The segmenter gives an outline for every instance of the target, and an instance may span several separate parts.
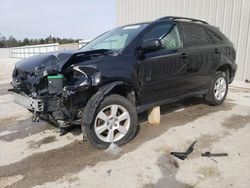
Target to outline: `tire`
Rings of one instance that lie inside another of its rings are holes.
[[[135,106],[126,98],[117,94],[113,94],[104,98],[104,99],[99,106],[96,111],[91,126],[85,126],[85,133],[87,138],[91,145],[97,148],[106,148],[112,143],[116,143],[114,144],[120,145],[124,144],[130,141],[135,135],[138,128],[138,124],[137,113]]]
[[[209,85],[209,92],[205,95],[205,99],[210,105],[217,106],[222,104],[226,98],[228,90],[228,77],[226,73],[221,71],[217,71],[214,77],[211,81]]]

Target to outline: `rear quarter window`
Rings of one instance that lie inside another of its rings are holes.
[[[221,37],[213,31],[209,29],[207,29],[207,31],[209,35],[214,42],[214,43],[218,44],[216,43],[221,43],[223,41],[222,37]]]
[[[213,44],[213,42],[211,38],[203,27],[199,25],[191,24],[182,24],[183,32],[186,44],[188,47],[199,46],[211,44]]]

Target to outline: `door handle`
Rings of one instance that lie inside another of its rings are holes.
[[[181,56],[181,58],[185,59],[189,56],[185,53],[182,53]]]
[[[219,51],[216,47],[214,51],[217,55],[219,52]]]

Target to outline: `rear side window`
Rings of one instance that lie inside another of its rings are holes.
[[[213,42],[210,37],[207,33],[202,26],[196,25],[187,24],[183,24],[183,31],[185,39],[187,46],[191,47],[194,46],[200,46],[209,44],[213,44]]]

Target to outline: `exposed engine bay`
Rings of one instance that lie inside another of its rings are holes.
[[[11,89],[14,95],[14,100],[19,104],[25,107],[29,110],[34,113],[33,121],[37,121],[39,117],[41,117],[54,123],[62,127],[66,127],[72,124],[80,124],[80,121],[84,107],[88,99],[95,93],[96,87],[95,87],[101,80],[101,74],[93,64],[89,65],[85,65],[81,62],[94,60],[99,57],[107,55],[108,51],[106,50],[95,50],[97,51],[72,53],[71,52],[52,54],[46,54],[32,57],[21,61],[17,63],[12,75],[13,79],[12,81],[13,89]]]

